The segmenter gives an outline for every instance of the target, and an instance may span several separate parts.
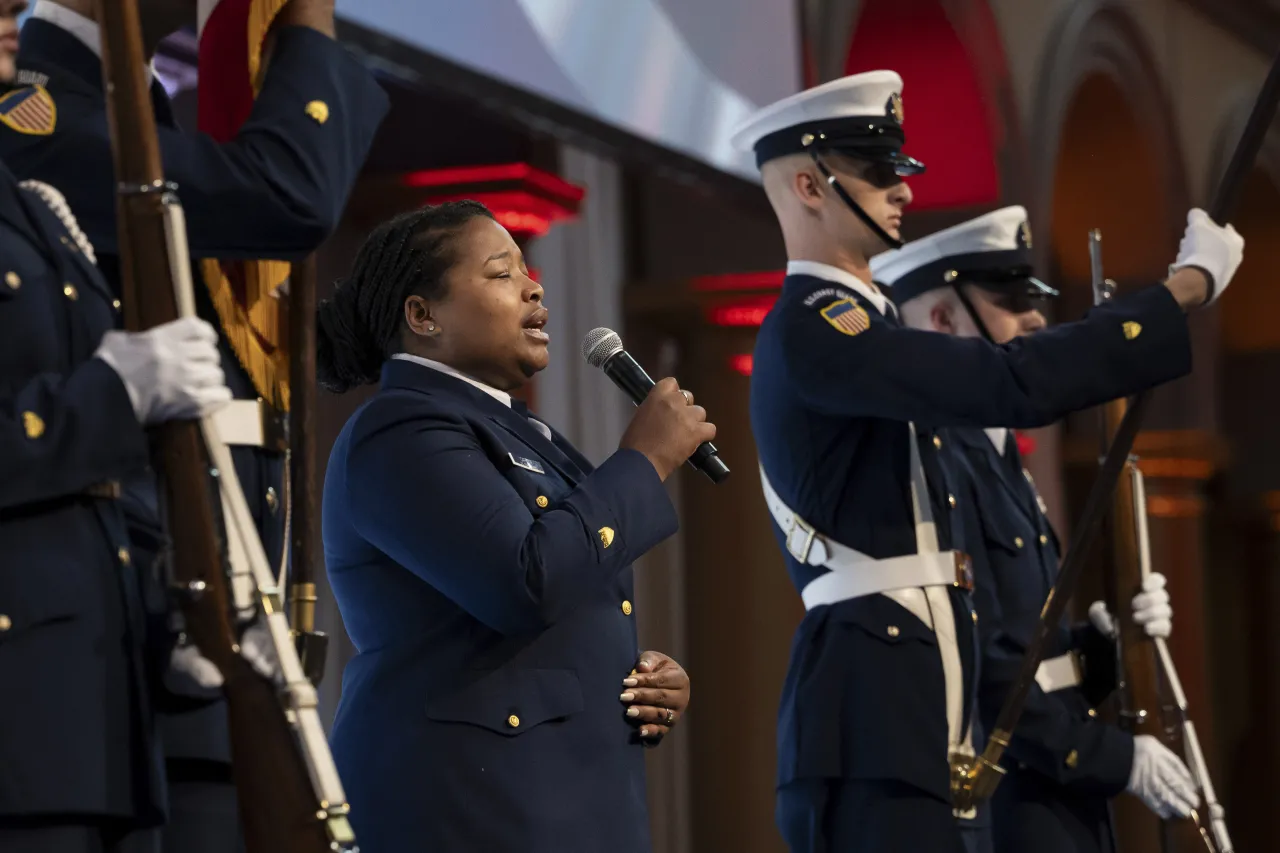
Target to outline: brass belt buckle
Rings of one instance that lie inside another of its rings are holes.
[[[791,528],[788,530],[785,542],[788,552],[803,565],[807,563],[816,535],[816,529],[805,522],[798,516],[793,515]],[[801,537],[801,543],[798,549],[792,545],[793,538],[798,532]]]
[[[117,500],[121,497],[122,491],[121,484],[117,481],[113,480],[109,480],[93,484],[85,488],[83,492],[85,495],[96,498],[111,500]]]

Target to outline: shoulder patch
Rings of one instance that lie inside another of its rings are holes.
[[[19,88],[0,97],[0,123],[15,131],[30,135],[51,135],[56,127],[56,106],[49,92],[41,85]]]
[[[15,84],[23,86],[47,86],[49,79],[47,74],[29,69],[20,69],[16,72],[15,79]]]
[[[844,298],[834,302],[821,309],[820,313],[824,320],[842,334],[853,336],[867,330],[870,326],[870,320],[866,311],[853,300],[848,298]]]

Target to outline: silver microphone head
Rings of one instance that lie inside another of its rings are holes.
[[[584,338],[582,344],[582,353],[587,362],[596,368],[601,368],[607,360],[624,349],[619,334],[607,328],[600,327],[592,330]]]

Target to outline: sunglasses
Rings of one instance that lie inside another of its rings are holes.
[[[1049,301],[1047,294],[1039,291],[1034,292],[1003,289],[998,289],[978,284],[988,295],[992,303],[1002,310],[1014,314],[1021,314],[1043,309]]]

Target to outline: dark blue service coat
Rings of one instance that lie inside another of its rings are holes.
[[[357,655],[345,668],[342,697],[331,739],[362,849],[370,853],[503,853],[646,853],[649,849],[643,747],[618,695],[638,659],[631,562],[677,530],[677,516],[651,463],[637,451],[620,450],[595,469],[559,435],[549,441],[519,412],[461,380],[420,364],[388,360],[379,393],[347,422],[333,449],[324,486],[323,534],[328,574]]]
[[[116,324],[118,312],[112,291],[41,198],[19,187],[11,171],[0,165],[0,555],[0,741],[0,822],[16,817],[81,815],[81,819],[112,818],[137,826],[156,825],[162,817],[164,793],[145,674],[143,605],[120,504],[111,497],[111,484],[138,471],[148,463],[148,445],[123,382],[109,365],[92,357],[105,332]]]
[[[1132,736],[1096,718],[1080,686],[1047,693],[1033,684],[1004,761],[1008,773],[992,802],[996,851],[1012,853],[1033,847],[1053,853],[1084,853],[1113,850],[1108,800],[1125,790],[1133,760]],[[979,703],[981,719],[990,727],[1014,683],[1059,567],[1059,542],[1045,514],[1029,474],[1023,469],[1016,441],[1010,436],[1002,456],[982,429],[953,430],[967,476],[966,492],[980,526],[969,538],[976,582],[975,593],[983,651]],[[1089,651],[1083,662],[1090,675],[1113,668],[1114,647],[1088,624],[1071,628],[1064,623],[1045,657]]]
[[[944,428],[963,425],[1029,427],[1051,423],[1068,412],[1128,394],[1188,373],[1192,361],[1185,317],[1166,287],[1155,286],[1093,311],[1089,317],[1004,346],[904,328],[892,312],[886,317],[862,294],[834,282],[807,275],[790,275],[757,338],[749,408],[761,463],[782,500],[825,535],[876,559],[916,552],[910,497],[907,420],[915,421],[941,548],[967,549],[957,488],[959,463]],[[813,779],[885,782],[886,791],[901,785],[934,797],[936,815],[906,814],[875,843],[894,849],[953,849],[949,825],[949,776],[942,668],[933,632],[908,611],[882,595],[817,607],[807,613],[795,637],[778,720],[778,785]],[[963,658],[975,634],[968,597],[953,589],[953,602],[966,685],[975,683],[974,661]],[[797,590],[827,570],[798,563],[782,550]]]
[[[224,144],[177,127],[164,87],[155,81],[152,91],[165,177],[176,184],[188,227],[188,243],[193,258],[297,260],[316,248],[335,228],[389,101],[370,73],[342,45],[307,27],[280,28],[274,53],[253,111],[236,138]],[[39,75],[56,108],[56,121],[49,135],[23,133],[0,123],[0,155],[21,179],[36,178],[60,188],[95,250],[108,281],[119,292],[115,181],[100,58],[77,38],[47,21],[31,18],[22,29],[18,66],[23,75]],[[232,447],[232,459],[269,559],[277,561],[284,550],[283,457],[272,449]],[[230,757],[224,705],[220,703],[164,718],[166,755],[226,762]],[[153,486],[136,482],[127,488],[126,509],[140,562],[148,562],[158,535]],[[259,394],[224,338],[221,346],[227,383],[238,399],[253,399]],[[193,270],[198,312],[217,327],[218,319],[197,265]],[[308,113],[306,106],[317,99],[328,106],[328,118],[321,124]]]

